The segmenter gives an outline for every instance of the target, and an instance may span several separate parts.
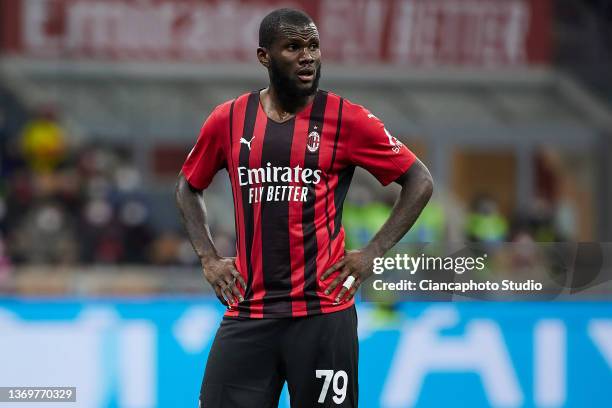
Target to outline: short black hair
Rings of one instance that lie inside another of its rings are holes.
[[[264,17],[259,28],[259,46],[261,47],[270,48],[276,38],[279,28],[283,25],[288,25],[301,27],[313,23],[312,18],[303,11],[289,8],[282,8],[273,11]]]

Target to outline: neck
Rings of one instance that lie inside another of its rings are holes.
[[[313,101],[315,94],[304,96],[287,95],[286,93],[280,92],[271,83],[268,88],[262,91],[262,100],[265,106],[267,105],[269,113],[275,113],[281,116],[293,115],[304,108]]]

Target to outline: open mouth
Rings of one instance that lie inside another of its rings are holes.
[[[313,81],[315,73],[315,69],[302,69],[297,72],[297,74],[298,78],[303,82],[309,82]]]

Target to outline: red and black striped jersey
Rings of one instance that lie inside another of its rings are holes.
[[[191,186],[197,189],[205,189],[219,170],[225,168],[229,174],[233,195],[237,242],[236,267],[247,283],[245,300],[232,309],[227,309],[226,315],[256,318],[269,317],[295,317],[338,311],[350,307],[353,301],[336,305],[334,300],[341,287],[327,296],[323,291],[334,275],[323,284],[319,278],[324,271],[343,256],[345,234],[341,222],[343,204],[356,166],[364,167],[385,186],[407,171],[415,160],[414,154],[387,131],[381,121],[364,108],[330,92],[318,90],[312,103],[286,122],[279,123],[268,118],[261,105],[258,91],[245,94],[216,108],[203,124],[197,141],[182,167],[182,172]]]

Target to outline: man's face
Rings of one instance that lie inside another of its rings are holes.
[[[278,39],[273,43],[269,51],[269,57],[270,61],[269,68],[271,82],[279,90],[290,95],[301,96],[308,96],[316,93],[321,72],[321,55],[319,47],[319,35],[315,25],[312,23],[301,27],[291,26],[281,26]]]

